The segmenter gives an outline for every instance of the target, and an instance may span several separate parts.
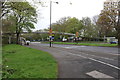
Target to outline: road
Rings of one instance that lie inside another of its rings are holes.
[[[53,55],[56,60],[57,60],[58,64],[58,77],[61,78],[93,78],[98,79],[96,78],[102,79],[104,78],[110,80],[119,80],[120,72],[120,61],[119,59],[120,55],[118,49],[119,48],[111,47],[98,47],[86,46],[68,45],[62,45],[54,44],[53,47],[49,47],[49,44],[44,44],[36,42],[32,43],[31,43],[29,47],[34,48],[48,52]]]

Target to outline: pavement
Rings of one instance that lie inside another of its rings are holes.
[[[27,47],[29,47],[48,52],[57,60],[58,64],[58,78],[85,78],[90,79],[88,78],[103,80],[120,80],[119,78],[120,76],[120,63],[119,59],[120,55],[118,51],[118,48],[108,47],[96,47],[86,46],[68,45],[61,45],[55,44],[51,47],[49,47],[49,44],[44,44],[36,42],[32,43]]]

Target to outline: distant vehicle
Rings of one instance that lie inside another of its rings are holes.
[[[63,38],[62,40],[63,42],[67,41],[67,39]]]
[[[109,43],[113,44],[117,44],[119,42],[117,41],[112,41]]]
[[[30,45],[30,41],[28,39],[26,42],[26,45]]]

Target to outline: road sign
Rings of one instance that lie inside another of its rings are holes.
[[[54,39],[54,36],[52,36],[51,39]]]
[[[80,33],[76,32],[76,37],[80,36],[78,34]]]
[[[51,36],[54,36],[54,34],[51,34]]]
[[[50,28],[49,33],[52,34],[52,29],[51,30]]]
[[[54,36],[49,36],[50,39],[54,39]]]

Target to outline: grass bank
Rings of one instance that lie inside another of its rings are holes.
[[[3,77],[5,78],[9,77],[7,78],[57,78],[57,62],[55,60],[49,53],[42,51],[30,48],[18,45],[5,45],[7,46],[3,46]]]
[[[99,43],[95,42],[97,43],[87,42],[78,42],[80,43],[72,42],[51,42],[54,44],[69,44],[76,45],[80,45],[84,46],[82,45],[87,46],[98,46],[109,47],[113,47],[117,46],[117,44],[113,44],[105,43],[97,42]],[[48,43],[50,42],[46,42],[44,43]]]

